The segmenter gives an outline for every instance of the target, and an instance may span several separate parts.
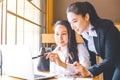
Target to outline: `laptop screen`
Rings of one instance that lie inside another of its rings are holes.
[[[32,59],[30,47],[23,45],[1,45],[0,48],[2,52],[2,56],[3,60],[2,59],[3,63],[2,67],[3,71],[2,69],[3,73],[1,73],[5,75],[17,77],[30,80],[34,80],[34,75],[33,71],[34,73],[33,68]]]
[[[2,53],[2,55],[3,61],[2,59],[3,63],[2,61],[3,65],[2,64],[3,73],[1,74],[6,75],[16,77],[29,80],[35,80],[35,76],[34,71],[32,57],[31,50],[29,46],[23,45],[2,45],[1,44],[0,49]],[[56,76],[56,74],[45,74],[41,72],[37,72],[36,75],[37,73],[37,77],[36,79],[46,79],[51,78]]]

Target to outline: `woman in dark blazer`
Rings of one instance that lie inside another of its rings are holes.
[[[120,80],[120,45],[120,33],[116,27],[114,25],[112,21],[105,19],[100,18],[97,14],[93,6],[88,2],[75,2],[68,6],[67,11],[67,17],[69,22],[70,22],[72,29],[76,31],[83,39],[90,54],[91,66],[90,68],[86,69],[80,64],[78,62],[74,62],[73,67],[76,73],[76,74],[80,74],[81,77],[93,77],[98,75],[103,72],[104,78],[104,80]],[[101,57],[103,59],[101,63],[97,64],[96,63],[96,55]]]

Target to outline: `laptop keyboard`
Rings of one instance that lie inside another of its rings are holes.
[[[44,77],[46,76],[40,75],[35,74],[34,77],[37,78]]]

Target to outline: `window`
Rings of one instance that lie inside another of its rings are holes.
[[[42,44],[41,43],[41,33],[44,33],[45,31],[45,8],[46,0],[11,0],[13,1],[9,0],[4,0],[0,5],[0,25],[1,23],[0,28],[0,44],[23,44],[31,46],[32,52],[33,53],[32,56],[37,56],[39,53],[39,49]]]

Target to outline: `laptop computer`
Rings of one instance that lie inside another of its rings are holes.
[[[46,74],[40,74],[42,73],[37,74],[37,77],[35,77],[33,65],[32,56],[30,47],[23,45],[0,45],[0,48],[2,52],[2,62],[3,60],[2,64],[3,62],[2,69],[2,74],[5,75],[16,77],[29,80],[44,79],[51,78],[55,76],[56,75],[49,74],[44,75]]]

